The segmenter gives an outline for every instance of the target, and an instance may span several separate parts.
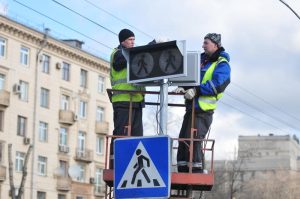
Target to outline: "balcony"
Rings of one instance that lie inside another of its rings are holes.
[[[71,180],[67,177],[58,177],[57,180],[57,190],[62,191],[69,191],[71,188]]]
[[[104,134],[104,135],[108,134],[109,128],[109,123],[107,122],[102,121],[102,122],[97,121],[95,127],[95,132],[99,134]]]
[[[4,181],[6,178],[6,167],[1,165],[0,166],[0,182]]]
[[[10,92],[9,92],[5,90],[0,90],[0,105],[6,107],[8,107],[10,104]]]
[[[87,163],[91,163],[93,160],[93,151],[89,149],[84,149],[84,150],[77,148],[76,149],[76,153],[75,160],[78,161],[82,161]]]
[[[95,198],[91,196],[94,194],[93,193],[93,187],[92,185],[88,183],[84,183],[80,182],[72,181],[72,186],[71,191],[72,195],[79,195],[86,196],[83,198]]]
[[[76,117],[75,119],[75,115],[73,111],[67,110],[59,110],[59,122],[63,124],[65,124],[72,125],[75,121]]]
[[[69,149],[70,151],[69,146],[63,145],[59,145],[58,147],[58,151],[61,153],[69,153]]]

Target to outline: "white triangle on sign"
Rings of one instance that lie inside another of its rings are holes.
[[[117,187],[117,189],[139,188],[151,188],[166,187],[166,186],[159,173],[155,165],[151,159],[142,142],[139,142],[139,143],[121,179]],[[141,150],[139,155],[136,154],[137,150]],[[136,175],[135,179],[133,179],[135,173],[136,171]],[[140,161],[138,163],[138,156]],[[148,166],[148,160],[150,165]]]

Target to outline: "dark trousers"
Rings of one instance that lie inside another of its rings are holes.
[[[204,139],[207,133],[212,122],[213,117],[213,112],[199,112],[195,113],[195,127],[198,131],[194,134],[194,138],[200,139]],[[184,141],[186,142],[180,141],[179,144],[177,156],[178,171],[181,172],[188,172],[189,154],[189,148],[190,142],[188,141]],[[193,152],[193,158],[192,162],[194,168],[203,169],[204,159],[204,155],[201,149],[202,147],[202,142],[198,141],[194,141]],[[187,110],[189,111],[186,111],[180,132],[179,138],[191,138],[191,134],[192,110]]]
[[[128,129],[124,127],[128,126],[129,114],[129,107],[113,107],[113,116],[114,126],[113,135],[126,136],[128,135]],[[132,108],[131,127],[131,136],[143,136],[142,112],[142,108]],[[114,139],[111,140],[110,149],[110,167],[112,170],[113,166],[113,162],[114,156],[113,158],[114,152],[114,148],[113,143]]]
[[[127,126],[128,126],[129,114],[129,108],[114,108],[113,118],[114,122],[114,126],[113,135],[128,135],[128,129],[124,127]],[[142,136],[143,134],[142,115],[142,108],[132,108],[131,127],[131,136]]]

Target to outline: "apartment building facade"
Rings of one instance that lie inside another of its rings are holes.
[[[102,180],[102,171],[104,167],[105,156],[105,135],[109,133],[112,128],[111,120],[112,116],[111,105],[105,90],[109,85],[109,62],[86,52],[80,48],[81,42],[74,40],[62,41],[49,36],[46,32],[41,32],[0,15],[0,198],[9,198],[10,187],[9,183],[8,144],[12,144],[12,154],[14,177],[14,183],[18,191],[21,179],[25,156],[29,145],[33,146],[28,163],[26,183],[24,187],[23,199],[83,199],[104,198],[104,184]]]
[[[240,136],[238,141],[239,145],[238,155],[238,159],[243,159],[242,169],[251,171],[276,170],[284,170],[299,171],[300,157],[300,147],[298,138],[294,135],[295,136],[285,135],[276,135],[271,134],[267,135],[247,136]]]

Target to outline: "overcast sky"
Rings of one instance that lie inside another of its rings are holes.
[[[137,45],[144,45],[154,38],[163,37],[173,40],[187,40],[187,50],[202,50],[203,37],[209,32],[216,32],[222,34],[222,44],[231,57],[232,81],[221,100],[215,113],[210,138],[216,139],[216,159],[228,159],[232,157],[234,149],[237,144],[238,135],[267,135],[271,133],[278,135],[295,134],[300,138],[300,108],[299,104],[300,92],[300,20],[286,7],[278,0],[209,0],[188,0],[184,1],[174,0],[109,0],[56,0],[93,21],[93,23],[75,14],[51,0],[18,0],[18,1],[79,32],[77,33],[19,4],[13,0],[0,0],[6,5],[8,15],[40,30],[44,27],[50,28],[52,36],[62,39],[76,38],[85,42],[85,48],[102,57],[108,58],[112,48],[118,45],[117,33],[124,28],[128,28],[135,32]],[[171,109],[169,114],[170,124],[168,133],[173,136],[178,136],[182,117],[184,113],[184,109]],[[144,117],[146,135],[156,133],[156,129],[153,123],[155,115],[155,109],[148,109]],[[296,12],[300,13],[300,0],[295,0],[285,0]],[[170,100],[182,102],[180,98]]]

